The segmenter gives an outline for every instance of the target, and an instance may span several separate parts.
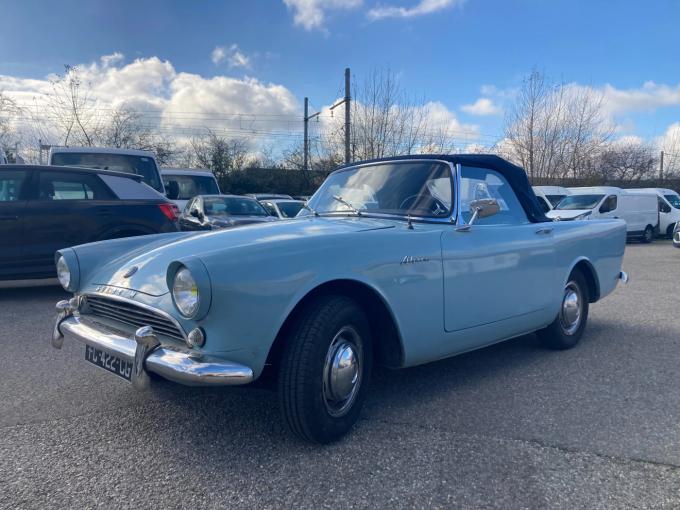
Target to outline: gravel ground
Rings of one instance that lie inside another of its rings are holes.
[[[650,245],[628,244],[624,265],[632,282],[592,307],[587,333],[578,348],[564,352],[544,351],[532,335],[444,361],[404,371],[378,371],[360,423],[349,437],[329,447],[314,447],[294,441],[284,432],[274,393],[263,389],[194,390],[163,383],[148,394],[136,394],[127,384],[84,362],[83,346],[67,341],[62,352],[49,348],[54,303],[65,294],[55,286],[0,288],[3,330],[0,364],[0,508],[80,508],[393,507],[536,508],[680,508],[680,379],[678,375],[680,320],[675,284],[680,278],[680,252],[663,240]]]

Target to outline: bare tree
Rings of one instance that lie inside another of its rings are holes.
[[[533,71],[523,82],[516,99],[506,119],[504,153],[525,168],[530,178],[538,179],[566,177],[578,177],[603,148],[612,134],[603,115],[603,96],[589,90],[576,88],[563,84],[551,84],[541,72]]]
[[[636,182],[648,178],[654,178],[658,164],[656,152],[651,145],[637,142],[610,144],[602,153],[593,173],[603,182],[619,181],[628,182]]]
[[[450,129],[445,125],[433,125],[430,105],[422,98],[408,95],[401,87],[395,75],[389,70],[373,70],[364,81],[354,85],[352,95],[351,128],[352,136],[351,143],[353,159],[368,159],[421,152],[435,152],[450,151],[453,145]],[[344,131],[342,121],[338,118],[316,149],[319,158],[328,161],[341,160],[335,156],[342,154],[344,143]]]
[[[47,109],[57,131],[60,142],[64,145],[74,142],[77,144],[89,146],[93,145],[93,131],[96,131],[96,111],[92,107],[90,99],[90,83],[83,84],[78,67],[66,65],[64,75],[59,75],[51,81],[52,93],[48,95]]]
[[[0,150],[8,154],[10,149],[18,142],[18,136],[13,125],[13,121],[21,110],[14,100],[1,91],[0,92]]]
[[[211,169],[218,179],[222,178],[232,171],[244,169],[249,161],[248,149],[247,151],[248,143],[242,139],[228,139],[217,135],[209,131],[206,137],[193,139],[190,143],[190,147],[195,165],[204,168]]]

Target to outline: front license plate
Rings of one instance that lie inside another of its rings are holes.
[[[109,354],[104,351],[86,345],[85,354],[85,360],[91,363],[131,382],[131,376],[133,367],[132,363],[125,360]]]

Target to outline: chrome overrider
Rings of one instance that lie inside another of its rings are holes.
[[[247,366],[210,356],[203,355],[188,348],[184,349],[162,345],[150,325],[137,328],[133,337],[110,330],[85,320],[78,312],[81,297],[77,296],[68,300],[59,301],[56,306],[57,314],[51,342],[54,348],[61,349],[65,336],[72,336],[85,344],[130,362],[133,366],[131,381],[133,387],[139,390],[147,389],[150,385],[149,371],[173,382],[193,386],[218,386],[247,384],[253,380],[253,370]]]

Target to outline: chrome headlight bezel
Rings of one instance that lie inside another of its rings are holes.
[[[170,263],[167,271],[166,280],[175,308],[183,318],[197,321],[203,319],[207,314],[210,308],[212,299],[212,288],[210,279],[206,268],[202,261],[196,257],[192,256]],[[173,291],[178,273],[183,270],[187,270],[196,285],[197,305],[189,309],[180,306]]]
[[[64,289],[68,289],[70,284],[71,278],[71,273],[67,263],[63,256],[59,256],[56,263],[57,277],[60,283]]]
[[[75,292],[78,290],[80,282],[80,268],[78,259],[75,253],[72,249],[64,249],[58,251],[55,255],[55,264],[57,276],[61,285],[66,291]],[[68,272],[68,278],[63,274],[65,270]]]
[[[186,267],[182,266],[175,272],[171,290],[172,298],[176,308],[184,317],[191,318],[195,315],[199,308],[200,304],[200,294],[198,285],[190,270]]]

